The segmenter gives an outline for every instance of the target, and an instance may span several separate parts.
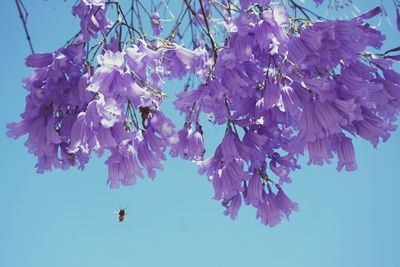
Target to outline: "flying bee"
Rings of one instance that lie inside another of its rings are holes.
[[[118,213],[119,222],[123,222],[125,218],[125,209],[120,209]]]

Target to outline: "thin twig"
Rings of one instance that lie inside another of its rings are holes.
[[[32,54],[35,54],[31,40],[31,38],[29,34],[29,32],[27,28],[27,23],[28,13],[25,9],[25,17],[21,9],[20,2],[21,0],[15,0],[16,5],[19,13],[19,16],[24,28],[27,40],[29,44],[30,48]],[[23,5],[22,2],[21,3],[21,5]]]

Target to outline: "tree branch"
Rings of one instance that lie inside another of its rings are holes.
[[[30,48],[32,54],[35,54],[31,40],[31,38],[29,34],[29,32],[27,28],[27,23],[28,13],[25,8],[24,10],[25,14],[25,17],[22,11],[21,6],[23,6],[22,2],[20,3],[21,0],[15,0],[15,1],[18,11],[20,19],[23,25],[27,40],[29,44]]]

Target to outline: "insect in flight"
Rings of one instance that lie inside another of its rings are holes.
[[[119,221],[119,222],[123,222],[125,218],[125,209],[120,209],[118,213]]]

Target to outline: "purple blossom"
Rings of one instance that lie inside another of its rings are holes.
[[[33,54],[29,56],[25,59],[25,65],[29,67],[36,68],[41,68],[49,66],[53,61],[54,60],[54,56],[53,53],[45,53],[43,54]]]
[[[354,148],[352,142],[352,140],[344,135],[345,134],[341,134],[339,135],[335,135],[331,137],[332,141],[332,145],[336,152],[338,156],[339,161],[338,162],[337,170],[340,171],[345,167],[346,171],[354,171],[357,167],[355,160],[355,155]]]
[[[313,0],[316,4],[317,6],[323,3],[325,1],[323,0]]]
[[[400,75],[393,66],[393,62],[399,60],[398,47],[381,54],[369,52],[371,48],[379,51],[386,37],[365,21],[380,14],[383,10],[379,7],[350,20],[291,20],[284,5],[266,0],[240,0],[240,11],[223,10],[224,21],[215,20],[213,12],[225,1],[211,9],[211,2],[203,0],[201,7],[191,11],[193,32],[191,43],[185,46],[186,37],[179,26],[165,39],[140,32],[141,26],[129,25],[118,3],[101,0],[80,0],[73,6],[73,14],[80,19],[80,33],[63,47],[51,53],[35,54],[26,57],[26,65],[34,69],[24,80],[24,87],[28,92],[25,110],[19,122],[8,124],[8,136],[14,139],[27,134],[26,148],[38,159],[36,167],[38,172],[50,171],[54,168],[66,169],[73,166],[83,169],[93,154],[100,156],[107,154],[108,184],[111,188],[135,184],[137,177],[155,179],[157,170],[163,170],[162,161],[166,160],[166,154],[195,162],[199,167],[199,172],[208,176],[214,190],[214,199],[221,201],[225,209],[224,214],[235,219],[243,203],[254,207],[261,222],[271,228],[298,210],[298,205],[287,197],[281,186],[292,182],[292,172],[300,168],[298,159],[307,153],[308,164],[323,165],[338,158],[337,170],[353,171],[357,168],[353,143],[349,135],[362,137],[376,147],[380,141],[386,141],[395,130],[400,107]],[[184,89],[176,94],[175,106],[185,117],[183,128],[177,131],[173,121],[165,115],[162,103],[166,95],[163,84],[172,79],[187,79]],[[205,142],[202,129],[204,114],[211,123],[224,126],[225,134],[212,155],[205,160]],[[162,29],[159,12],[161,6],[152,6],[153,14],[148,13],[154,35],[161,35]],[[107,17],[116,10],[118,22],[113,24]],[[92,44],[100,34],[101,40],[96,44]],[[398,28],[400,14],[396,8]],[[314,1],[318,6],[324,1]]]
[[[268,192],[263,191],[263,201],[257,208],[257,215],[256,217],[260,219],[261,223],[270,227],[272,227],[280,223],[282,215],[281,211],[278,206],[277,197],[272,191],[269,185],[268,186]]]
[[[136,147],[138,154],[138,158],[141,164],[146,170],[148,174],[149,178],[154,179],[155,177],[155,169],[163,170],[163,167],[160,161],[160,159],[155,151],[151,150],[151,148],[149,142],[149,138],[147,134],[142,132],[142,136],[137,139],[135,148]]]
[[[79,2],[74,6],[72,10],[72,15],[80,17],[80,23],[83,41],[88,41],[92,38],[97,38],[98,31],[105,35],[106,33],[111,26],[111,22],[106,17],[106,6],[104,0],[79,0]]]
[[[158,12],[156,11],[152,13],[151,19],[151,23],[152,29],[154,34],[158,36],[159,35],[160,35],[163,29],[162,24],[161,26],[160,16]]]
[[[179,131],[176,135],[172,137],[171,144],[171,148],[170,155],[174,157],[179,156],[183,159],[187,159],[197,161],[202,160],[205,152],[204,146],[203,133],[201,126],[197,122],[194,130],[192,129],[191,124],[185,122],[184,128]]]
[[[244,198],[244,200],[247,205],[251,204],[256,207],[260,205],[263,201],[263,195],[264,187],[262,183],[258,173],[254,173],[250,179],[249,178],[248,186],[245,187],[245,191],[243,192]]]
[[[228,200],[224,200],[222,203],[226,208],[225,212],[224,210],[224,215],[228,215],[232,218],[230,219],[235,219],[237,218],[237,214],[241,206],[241,196],[242,195],[238,194],[237,195],[233,197]]]
[[[136,154],[133,147],[130,143],[130,140],[124,140],[117,148],[111,150],[111,154],[105,162],[108,166],[109,178],[107,182],[111,188],[119,187],[120,184],[125,185],[130,185],[135,184],[137,175],[143,179],[143,175],[138,162]]]
[[[286,217],[288,220],[292,211],[298,211],[298,204],[291,201],[286,195],[283,191],[280,185],[276,185],[278,192],[276,196],[277,205]]]
[[[26,99],[26,107],[25,111],[21,116],[23,121],[16,123],[11,123],[6,126],[10,129],[7,133],[8,137],[17,138],[26,134],[30,135],[25,143],[29,152],[34,154],[38,159],[36,166],[38,172],[50,171],[53,168],[67,168],[72,165],[76,165],[76,161],[83,163],[87,162],[86,156],[79,156],[72,158],[66,163],[59,155],[58,150],[61,149],[61,155],[69,154],[66,151],[71,133],[71,127],[67,131],[69,124],[65,122],[71,118],[75,119],[81,108],[81,106],[76,103],[82,101],[84,104],[91,95],[79,92],[79,86],[83,70],[83,66],[81,58],[83,51],[82,46],[78,45],[72,47],[59,49],[53,53],[37,54],[28,57],[26,60],[27,65],[36,68],[33,73],[24,79],[24,87],[29,93]]]

